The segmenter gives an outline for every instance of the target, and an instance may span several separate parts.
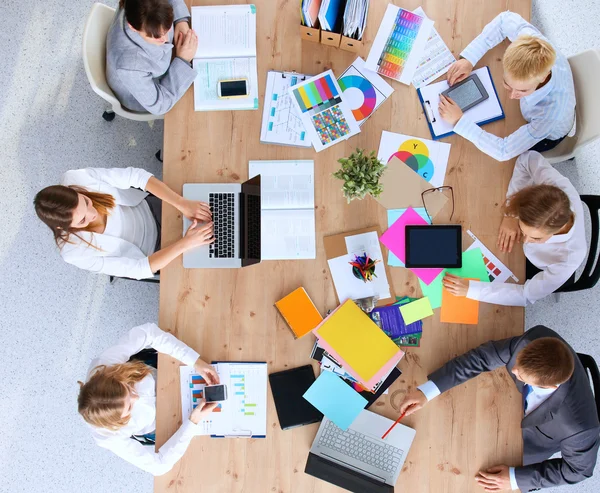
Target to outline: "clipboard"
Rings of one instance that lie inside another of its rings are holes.
[[[432,123],[437,123],[437,122],[432,105],[437,105],[439,101],[431,101],[431,98],[425,99],[422,92],[432,85],[417,89],[417,93],[426,118],[427,123],[433,140],[439,140],[455,134],[455,131],[449,131],[439,135],[435,133]],[[487,72],[495,100],[500,108],[501,114],[497,116],[475,122],[478,126],[482,126],[505,118],[505,114],[500,101],[498,95],[493,79],[490,72],[489,67],[485,66],[473,72],[482,72],[484,68]],[[467,113],[477,108],[477,106],[467,111]]]
[[[345,237],[372,232],[376,232],[379,239],[382,235],[380,228],[376,226],[356,230],[337,234],[324,237],[324,246],[327,260],[333,259],[347,254],[348,252],[345,241]],[[385,259],[387,258],[387,248],[379,241],[383,255],[382,262],[376,265],[382,266],[385,270],[388,281],[390,293],[390,297],[377,300],[376,306],[383,306],[388,305],[396,301],[395,293],[391,279],[389,268]],[[334,290],[337,302],[340,302],[334,285]]]

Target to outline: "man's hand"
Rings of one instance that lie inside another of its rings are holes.
[[[479,485],[483,487],[487,491],[491,492],[494,491],[511,490],[509,467],[505,465],[500,465],[489,468],[484,471],[479,471],[475,478]]]
[[[200,358],[198,358],[195,363],[194,366],[195,371],[202,376],[209,385],[214,385],[219,384],[220,381],[217,373],[213,366],[207,363]]]
[[[405,396],[405,398],[401,404],[399,410],[401,415],[406,412],[405,416],[408,416],[419,410],[427,403],[427,399],[422,391],[416,389],[411,392]]]
[[[452,86],[458,82],[464,79],[470,75],[473,69],[473,65],[468,60],[464,59],[460,59],[452,64],[448,70],[447,79],[449,85]]]
[[[179,37],[179,33],[180,33],[185,36],[190,29],[190,27],[187,21],[183,20],[182,21],[177,23],[174,28],[174,35],[173,39],[176,41]]]
[[[447,122],[454,125],[458,122],[463,115],[461,108],[451,99],[441,94],[440,95],[440,101],[438,109],[441,117]]]
[[[188,29],[185,35],[179,32],[174,39],[175,47],[175,53],[177,57],[179,57],[190,64],[197,50],[198,43],[198,39],[196,33],[192,29]]]
[[[520,241],[521,235],[518,218],[505,216],[499,229],[497,244],[501,251],[511,253],[514,243]]]

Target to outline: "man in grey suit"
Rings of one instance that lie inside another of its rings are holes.
[[[194,81],[196,73],[191,64],[197,49],[198,40],[196,35],[189,25],[190,13],[183,0],[121,0],[107,36],[107,57],[106,72],[107,82],[123,106],[131,110],[161,115],[169,111],[183,95]],[[174,48],[176,54],[172,58]]]
[[[518,337],[486,343],[452,360],[429,376],[429,380],[407,395],[400,408],[400,413],[412,414],[438,395],[484,372],[505,366],[523,396],[524,416],[521,424],[524,450],[523,467],[511,467],[500,465],[478,473],[476,479],[486,491],[494,491],[517,488],[524,492],[559,485],[576,483],[592,476],[600,443],[600,427],[596,405],[587,374],[573,349],[555,332],[544,326],[536,326]],[[557,452],[561,452],[562,458],[548,459]]]

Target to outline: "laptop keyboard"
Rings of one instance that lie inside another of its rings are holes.
[[[393,474],[400,463],[404,454],[403,450],[390,445],[378,442],[367,436],[351,429],[343,431],[329,420],[325,426],[319,440],[318,445],[329,448],[374,467],[384,471],[388,473]]]
[[[209,193],[209,205],[212,212],[214,227],[214,233],[215,241],[209,245],[209,258],[235,258],[235,252],[234,242],[235,238],[234,222],[235,212],[235,193]]]

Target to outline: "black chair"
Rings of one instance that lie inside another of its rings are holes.
[[[146,348],[135,354],[130,357],[129,361],[140,361],[156,369],[158,368],[158,353],[155,349],[151,348]],[[136,441],[145,446],[155,446],[155,440],[144,435],[132,435],[130,438]]]
[[[591,238],[588,256],[585,266],[579,278],[573,283],[558,289],[556,293],[579,291],[592,288],[597,284],[600,279],[600,255],[599,242],[600,222],[599,218],[600,212],[600,196],[594,195],[581,195],[581,200],[588,206],[591,218]]]
[[[592,381],[592,387],[596,403],[597,411],[600,420],[600,372],[596,363],[594,359],[590,355],[579,353],[577,354],[583,366],[586,371],[590,376]]]
[[[120,279],[135,281],[140,282],[154,283],[159,284],[160,282],[160,277],[157,272],[153,278],[139,279],[128,278],[126,277],[109,276],[109,282],[112,286],[116,281]]]

